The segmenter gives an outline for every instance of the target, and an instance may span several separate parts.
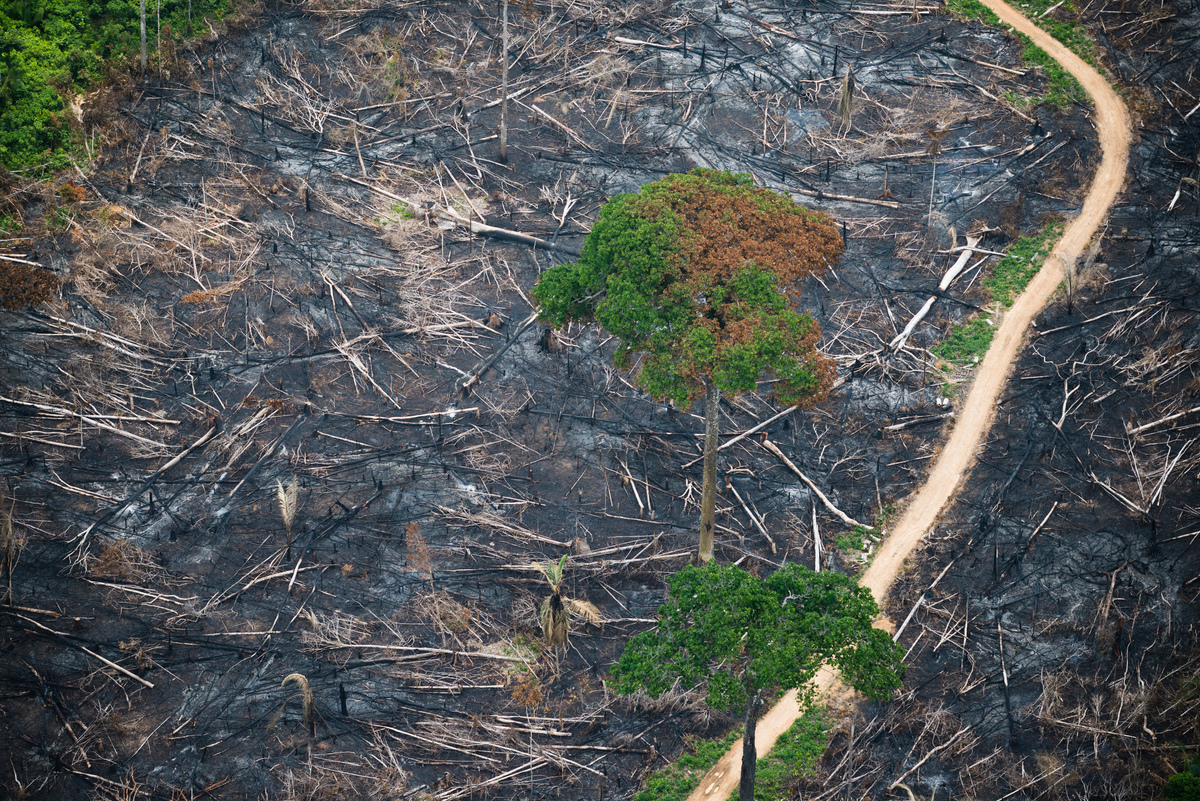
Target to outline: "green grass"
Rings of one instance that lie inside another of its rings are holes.
[[[105,79],[110,66],[119,70],[136,61],[139,44],[139,5],[137,0],[0,0],[0,162],[11,169],[58,168],[69,164],[68,155],[80,139],[77,123],[68,108],[67,100],[96,86]],[[164,41],[207,30],[203,17],[220,17],[231,10],[232,0],[161,0],[161,4],[147,3],[147,43],[153,62],[160,22]]]
[[[1006,254],[982,283],[991,300],[1009,309],[1021,292],[1041,268],[1045,259],[1064,232],[1064,223],[1053,219],[1035,234],[1021,237],[1009,247]],[[977,315],[952,327],[946,338],[931,350],[946,361],[961,364],[970,364],[982,359],[994,335],[994,328],[987,314]]]
[[[817,763],[828,747],[831,738],[825,709],[810,706],[787,731],[779,737],[769,753],[757,761],[754,796],[756,801],[774,801],[790,797],[789,788],[799,776],[813,774]],[[731,798],[738,797],[736,791]]]
[[[984,315],[979,315],[954,326],[948,336],[931,350],[943,359],[962,364],[974,362],[985,354],[993,337],[994,329]]]
[[[1045,93],[1037,101],[1053,108],[1065,111],[1075,102],[1085,105],[1091,104],[1090,98],[1073,76],[1058,64],[1052,57],[1023,34],[1018,35],[1023,44],[1022,59],[1027,64],[1040,67],[1046,75],[1047,87]]]
[[[834,541],[834,545],[839,549],[845,551],[861,551],[866,549],[865,539],[866,531],[864,527],[860,526],[856,526],[853,530],[839,533]]]
[[[852,530],[840,532],[834,539],[834,546],[844,552],[865,551],[870,543],[878,542],[881,532],[891,521],[897,513],[896,505],[890,504],[883,508],[876,518],[874,525],[875,532],[868,531],[864,526],[855,526]]]
[[[1016,33],[1023,45],[1022,58],[1026,65],[1040,67],[1047,77],[1046,92],[1035,101],[1059,110],[1066,110],[1074,103],[1090,105],[1090,98],[1071,74],[1064,69],[1042,49],[1023,34]],[[1029,0],[1017,6],[1027,17],[1089,64],[1097,67],[1097,50],[1095,42],[1084,26],[1073,19],[1061,20],[1051,16],[1040,16],[1054,5],[1055,0]],[[969,20],[977,20],[990,27],[1005,28],[998,16],[978,0],[948,0],[946,8],[959,17]],[[1077,11],[1072,1],[1068,0],[1058,7],[1064,15],[1077,16]]]
[[[788,786],[799,776],[812,773],[817,762],[827,749],[829,741],[829,726],[825,709],[813,707],[805,711],[777,741],[769,753],[757,761],[755,789],[755,801],[776,801],[787,796]],[[634,795],[634,801],[685,801],[706,774],[733,745],[743,732],[740,725],[723,737],[696,741],[691,744],[692,752],[651,775],[644,790]]]
[[[693,753],[686,754],[675,762],[654,773],[647,782],[646,789],[634,795],[634,801],[684,801],[699,784],[703,777],[720,759],[741,735],[743,729],[739,726],[723,737],[695,741],[692,746]]]
[[[988,278],[983,281],[983,286],[990,292],[992,299],[1002,304],[1004,308],[1010,308],[1018,295],[1042,267],[1044,260],[1063,233],[1065,227],[1061,221],[1053,220],[1044,225],[1042,229],[1035,234],[1021,237],[1009,247]]]

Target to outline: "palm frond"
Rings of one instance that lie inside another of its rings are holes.
[[[582,617],[588,622],[594,625],[599,624],[602,620],[602,616],[599,609],[593,604],[587,601],[576,599],[563,599],[567,608],[571,613]]]
[[[851,123],[852,100],[855,89],[855,81],[852,66],[847,71],[841,86],[838,107],[838,114],[840,122],[840,131],[844,135],[850,131]]]
[[[314,733],[314,697],[308,679],[301,673],[292,673],[285,677],[281,683],[281,687],[285,687],[290,683],[295,682],[300,690],[302,706],[302,718],[311,735]],[[273,722],[277,722],[278,714]],[[281,706],[280,713],[283,707]]]
[[[297,480],[293,477],[286,489],[279,478],[277,481],[277,497],[280,509],[280,514],[285,527],[290,531],[293,525],[298,506],[298,492],[299,486]]]
[[[569,638],[569,616],[561,598],[557,593],[548,597],[542,604],[539,615],[542,625],[544,637],[552,649],[560,649],[566,646]]]
[[[561,587],[565,570],[565,565],[569,557],[569,554],[564,554],[561,558],[558,563],[550,562],[543,563],[534,561],[533,565],[546,579],[553,593],[558,593]]]

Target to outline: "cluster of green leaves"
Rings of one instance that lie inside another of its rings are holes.
[[[631,639],[612,671],[611,686],[620,694],[643,690],[655,697],[676,684],[707,690],[707,701],[713,708],[738,710],[761,691],[805,687],[823,663],[832,663],[852,686],[873,698],[885,698],[900,686],[903,652],[884,631],[872,627],[878,608],[870,592],[843,574],[828,572],[817,573],[792,563],[763,580],[737,567],[711,564],[687,567],[668,578],[669,598],[659,609],[658,626]]]
[[[1164,791],[1163,797],[1164,801],[1200,801],[1200,756],[1193,760],[1188,768],[1168,778]]]
[[[834,546],[843,551],[865,551],[868,542],[878,542],[880,531],[886,527],[894,517],[897,511],[895,504],[888,504],[882,508],[875,521],[873,533],[863,526],[859,525],[848,531],[842,531],[834,538]]]
[[[595,321],[620,339],[616,363],[628,365],[634,352],[646,353],[637,379],[644,390],[656,398],[672,400],[684,408],[703,393],[703,379],[710,378],[726,393],[753,390],[763,372],[777,378],[772,390],[783,404],[820,396],[834,376],[831,366],[814,350],[820,330],[809,316],[793,311],[789,293],[801,277],[822,271],[841,254],[843,245],[830,219],[794,203],[790,198],[754,185],[749,175],[696,169],[648,184],[637,194],[617,195],[603,207],[576,264],[565,264],[544,273],[534,289],[543,320],[557,327],[572,321]]]
[[[72,139],[72,118],[65,98],[89,91],[104,77],[109,64],[119,67],[130,62],[139,45],[139,0],[0,0],[0,162],[11,169],[45,165],[51,168],[65,166]],[[203,15],[218,16],[228,12],[231,0],[151,0],[147,4],[148,47],[154,48],[160,21],[164,36],[191,33],[190,18],[198,24]]]
[[[1050,220],[1037,233],[1020,237],[1006,250],[1006,254],[997,264],[990,275],[984,280],[983,285],[991,294],[992,299],[999,302],[1006,308],[1010,308],[1020,293],[1041,268],[1046,257],[1063,234],[1064,224],[1058,220]]]
[[[825,710],[815,706],[807,709],[798,717],[789,729],[778,738],[769,753],[757,760],[754,795],[756,801],[776,801],[790,797],[789,788],[800,776],[814,774],[817,763],[829,746],[830,730]],[[737,798],[736,791],[731,797],[731,801]]]
[[[1040,67],[1048,79],[1046,91],[1037,101],[1059,110],[1067,110],[1073,103],[1090,104],[1090,98],[1071,74],[1023,34],[1016,33],[1022,44],[1022,59],[1027,65]],[[1088,63],[1096,66],[1096,44],[1084,26],[1073,19],[1064,20],[1042,15],[1055,5],[1055,0],[1029,0],[1020,4],[1020,10],[1036,24],[1048,32]],[[991,27],[1000,28],[1005,27],[997,15],[979,0],[948,0],[946,8],[963,19],[978,20]],[[1058,6],[1064,15],[1076,16],[1076,11],[1072,0],[1067,0]]]
[[[699,784],[708,771],[720,760],[742,734],[742,726],[737,726],[725,736],[706,740],[698,740],[692,744],[693,752],[685,754],[676,761],[651,775],[644,790],[634,795],[634,801],[684,801]]]

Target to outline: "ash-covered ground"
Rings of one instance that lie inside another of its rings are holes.
[[[495,5],[396,1],[347,8],[269,3],[249,25],[170,61],[152,86],[117,83],[85,104],[84,125],[101,134],[95,160],[53,185],[18,186],[8,197],[33,235],[23,248],[65,278],[61,299],[2,322],[4,508],[12,523],[2,670],[5,787],[41,797],[411,797],[628,797],[646,775],[683,750],[686,736],[728,725],[693,696],[614,700],[602,681],[626,640],[651,622],[667,575],[688,562],[695,548],[702,409],[671,410],[640,393],[630,375],[611,367],[611,343],[593,328],[550,333],[534,320],[528,291],[540,271],[571,256],[606,199],[670,172],[701,166],[740,170],[836,217],[847,237],[847,255],[804,296],[844,382],[825,404],[772,421],[762,431],[849,516],[883,522],[920,480],[968,370],[941,363],[927,350],[981,303],[980,277],[996,260],[980,257],[946,293],[935,288],[966,233],[987,227],[990,250],[1077,206],[1095,158],[1085,107],[1057,113],[1002,100],[1044,92],[1046,77],[1021,66],[1019,43],[920,5],[535,3],[512,6],[509,163],[499,163],[500,25]],[[903,705],[949,704],[947,682],[987,680],[965,700],[982,744],[1031,752],[1042,729],[1003,728],[1041,687],[1035,665],[1068,659],[1083,605],[1147,536],[1085,474],[1155,511],[1160,557],[1122,567],[1097,628],[1127,649],[1163,619],[1158,599],[1130,609],[1126,582],[1156,580],[1191,541],[1176,537],[1195,463],[1185,452],[1152,504],[1154,482],[1194,417],[1150,430],[1121,458],[1121,425],[1169,413],[1165,392],[1193,380],[1186,331],[1189,194],[1172,217],[1157,213],[1182,171],[1166,138],[1145,144],[1138,158],[1160,172],[1106,243],[1074,306],[1020,365],[1000,428],[932,552],[961,554],[904,636],[934,628],[933,607],[972,613],[966,656],[923,633]],[[856,571],[873,546],[856,538],[754,434],[722,452],[718,557],[764,572],[786,560],[815,563],[813,520],[821,531],[823,568]],[[602,625],[576,620],[567,652],[545,653],[535,618],[546,584],[532,564],[567,554],[567,592],[601,608]],[[722,432],[742,432],[779,414],[765,391],[723,403]],[[1135,335],[1183,366],[1169,374],[1152,366],[1125,388]],[[995,616],[1004,628],[1011,715],[997,711]],[[1172,643],[1188,644],[1195,607],[1186,594],[1170,595]],[[539,247],[470,233],[466,219],[538,237]],[[940,299],[902,349],[887,346],[931,293]],[[849,67],[857,86],[848,133],[835,111]],[[927,583],[916,570],[896,603],[908,607]],[[1026,549],[1047,500],[1061,504]],[[920,725],[921,715],[888,713],[893,726]],[[1139,460],[1144,498],[1131,486],[1130,458]],[[1084,445],[1099,430],[1116,450]],[[1063,379],[1075,388],[1059,421]],[[1076,354],[1080,335],[1103,343]],[[1161,300],[1122,330],[1109,328]]]

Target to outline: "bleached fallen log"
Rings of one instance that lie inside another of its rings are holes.
[[[729,488],[744,510],[754,525],[770,544],[773,554],[777,554],[777,547],[775,542],[767,531],[757,515],[753,513],[747,503],[740,495],[733,484],[730,481]]]
[[[433,214],[450,222],[468,227],[472,233],[506,239],[550,250],[561,252],[577,258],[581,251],[515,231],[500,228],[466,218],[451,207],[436,207]],[[416,202],[370,183],[344,175],[339,175],[339,177],[395,201],[416,206]]]
[[[977,235],[973,236],[967,235],[967,246],[961,250],[959,257],[947,271],[939,283],[938,287],[941,292],[946,291],[951,284],[963,271],[982,238]],[[938,295],[932,295],[906,326],[889,344],[889,348],[894,352],[902,349],[919,323],[924,319],[937,299]]]
[[[153,483],[160,475],[176,465],[192,452],[203,446],[213,438],[219,430],[219,426],[214,426],[199,439],[153,472],[126,501],[115,507],[98,520],[90,525],[75,538],[78,542],[75,552],[81,553],[87,544],[90,533],[98,526],[117,516],[124,514]]]
[[[733,445],[751,435],[765,428],[771,424],[795,411],[799,406],[790,406],[784,410],[752,427],[732,438],[718,447],[718,452],[723,450]],[[686,469],[701,461],[704,458],[701,456],[683,465],[681,469]],[[702,437],[702,434],[697,434],[698,437]]]
[[[811,479],[807,476],[770,440],[764,439],[762,445],[779,459],[806,484],[827,509],[847,525],[854,527],[860,526],[868,530],[876,530],[873,526],[861,523],[848,515],[833,504],[829,499],[816,485]]]
[[[437,505],[439,516],[448,521],[457,521],[457,525],[450,523],[454,527],[461,527],[465,525],[472,525],[493,530],[511,536],[561,548],[570,548],[572,543],[557,540],[539,535],[529,530],[512,524],[494,514],[487,512],[482,512],[474,514]]]
[[[1147,423],[1133,428],[1126,426],[1128,435],[1135,436],[1157,427],[1194,413],[1200,412],[1200,405]]]
[[[107,666],[136,681],[148,688],[153,689],[155,685],[147,680],[133,673],[127,669],[75,642],[67,635],[50,628],[21,614],[9,613],[32,625],[39,630],[57,637],[66,643],[82,651],[103,663]]]
[[[108,431],[141,444],[157,449],[167,448],[165,444],[146,438],[105,423],[101,418],[113,419],[112,415],[85,415],[69,410],[50,405],[21,401],[0,396],[0,401],[16,405],[34,408],[61,417],[74,418],[88,424]],[[126,417],[117,419],[148,420],[151,418],[144,418]],[[161,421],[174,424],[179,421]]]
[[[588,150],[595,150],[592,146],[577,133],[572,129],[536,105],[519,104],[530,109],[547,121],[566,136],[578,146]]]
[[[956,559],[952,559],[939,574],[927,589],[923,592],[893,636],[893,642],[897,642],[918,609],[924,601],[928,593],[932,591],[948,571],[953,565]]]
[[[864,204],[893,209],[898,209],[901,204],[897,201],[893,201],[859,197],[817,190],[812,190],[794,187],[787,187],[782,190],[792,194],[798,194],[819,199],[829,199]]]

